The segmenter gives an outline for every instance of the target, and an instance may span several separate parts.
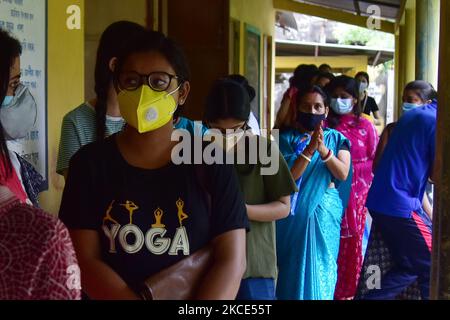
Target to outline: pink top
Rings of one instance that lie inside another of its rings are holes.
[[[58,219],[36,208],[23,204],[4,186],[0,186],[0,300],[77,300],[81,298],[80,273],[74,249],[67,229]]]

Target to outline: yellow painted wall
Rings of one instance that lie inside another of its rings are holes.
[[[401,53],[405,58],[405,79],[406,83],[410,82],[415,80],[416,74],[416,0],[408,0],[407,2],[405,14],[405,33],[406,41],[405,48],[401,49]]]
[[[273,7],[273,0],[230,0],[230,16],[235,19],[248,23],[260,29],[260,31],[266,34],[270,35],[274,35],[275,17],[275,11]]]
[[[241,74],[244,74],[245,40],[245,24],[248,24],[259,29],[262,35],[272,36],[272,54],[269,58],[272,63],[269,63],[272,69],[270,83],[273,84],[275,80],[274,64],[275,58],[274,30],[275,26],[275,12],[272,0],[230,0],[230,18],[241,22],[240,45],[240,57],[239,70]],[[263,73],[264,69],[263,62],[263,39],[261,36],[261,68],[260,72],[261,76],[261,81],[260,100],[262,106],[263,96]],[[274,92],[273,85],[270,85],[270,95],[272,98],[271,104],[272,120],[271,128],[273,126],[274,112],[273,102]],[[263,114],[261,119],[265,119],[265,111],[261,110]]]
[[[400,92],[404,85],[404,60],[401,56],[400,52],[402,47],[402,43],[403,38],[401,34],[400,35],[400,30],[397,30],[395,37],[395,84],[394,103],[397,103],[394,106],[394,120],[398,119],[400,111],[398,107],[400,104],[401,96]]]
[[[368,57],[363,55],[361,56],[341,56],[319,57],[297,56],[299,57],[276,57],[276,69],[277,73],[282,72],[293,72],[298,65],[303,64],[314,64],[318,66],[324,63],[330,64],[333,68],[338,69],[351,69],[346,75],[354,77],[358,71],[367,71],[368,63]]]
[[[67,7],[71,5],[79,5],[83,14],[84,10],[84,0],[48,0],[48,7],[48,125],[48,149],[49,191],[42,193],[40,198],[42,207],[47,211],[53,214],[57,214],[59,209],[60,201],[64,183],[63,178],[56,174],[56,162],[58,151],[61,125],[63,116],[76,105],[83,101],[84,93],[84,36],[83,23],[81,30],[68,30],[66,26],[66,20],[68,16],[66,13]]]
[[[416,0],[407,0],[405,7],[405,11],[401,20],[397,31],[396,40],[396,100],[397,104],[395,110],[395,119],[398,119],[401,113],[400,110],[403,90],[407,83],[415,80],[416,74]]]

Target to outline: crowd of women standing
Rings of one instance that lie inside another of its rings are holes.
[[[277,116],[275,129],[281,130],[279,144],[258,135],[250,105],[256,93],[243,76],[231,75],[217,80],[212,86],[205,102],[203,126],[182,117],[181,112],[191,90],[189,66],[180,46],[160,33],[147,30],[137,24],[122,21],[108,27],[101,38],[95,71],[96,98],[79,106],[65,116],[62,127],[57,171],[67,179],[58,218],[47,223],[58,228],[59,257],[71,265],[80,265],[81,281],[76,292],[58,298],[77,298],[81,287],[86,299],[140,299],[148,296],[148,283],[163,275],[167,268],[180,265],[195,254],[209,251],[208,268],[194,286],[191,299],[288,300],[349,300],[356,296],[364,258],[362,242],[368,213],[366,202],[374,178],[373,170],[379,138],[374,125],[362,113],[376,109],[367,93],[368,75],[362,72],[355,78],[334,75],[328,70],[311,65],[301,65],[296,69]],[[424,299],[426,295],[427,247],[421,242],[430,240],[424,235],[426,224],[420,210],[426,181],[431,175],[431,156],[416,166],[416,177],[407,182],[414,187],[408,192],[409,200],[420,197],[420,207],[409,207],[395,197],[396,190],[401,189],[402,181],[391,181],[391,208],[374,205],[386,180],[377,179],[376,191],[371,191],[370,208],[396,263],[386,286],[397,293],[399,287],[391,288],[401,272],[408,268],[408,281],[403,281],[404,288],[419,277]],[[271,175],[261,174],[266,164],[258,155],[256,163],[249,163],[251,149],[246,149],[244,164],[173,164],[172,157],[177,142],[171,140],[174,129],[185,129],[193,136],[219,132],[222,138],[215,142],[224,147],[219,152],[234,156],[239,143],[270,145],[271,156],[277,158],[279,170]],[[0,213],[10,211],[31,198],[25,192],[27,176],[14,170],[4,131],[0,125],[2,185],[0,200],[7,199]],[[8,99],[17,90],[15,70],[21,47],[8,35],[2,32],[0,40],[13,48],[8,57],[0,57],[7,67],[2,69],[0,100],[4,110],[16,104]],[[433,91],[423,82],[406,87],[405,109],[426,109],[426,125],[431,126],[436,103]],[[421,256],[394,243],[395,233],[389,226],[397,225],[407,239],[419,234],[423,237],[415,240]],[[402,164],[388,143],[378,169],[384,175],[400,175],[389,171],[392,162],[399,168]],[[390,140],[415,148],[396,128]],[[403,204],[403,216],[395,215],[395,203]],[[411,154],[405,161],[414,162],[414,151],[403,148]],[[401,118],[397,128],[408,127]],[[422,99],[413,106],[414,94]],[[389,213],[402,221],[385,218]],[[427,140],[421,139],[424,155]],[[68,281],[63,276],[51,281]],[[420,118],[408,122],[420,125]],[[413,267],[402,261],[414,261]],[[168,278],[166,286],[175,285]]]

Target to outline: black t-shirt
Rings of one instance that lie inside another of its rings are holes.
[[[205,246],[217,236],[229,231],[244,228],[248,229],[248,220],[244,201],[233,166],[227,165],[201,165],[209,182],[211,210],[208,210],[208,197],[195,165],[180,165],[170,164],[157,170],[147,170],[134,167],[128,164],[121,154],[116,143],[116,136],[84,147],[71,159],[68,177],[61,204],[60,217],[69,229],[86,229],[98,231],[101,241],[101,250],[104,261],[118,273],[130,287],[135,289],[149,276],[177,262]]]
[[[365,99],[362,100],[363,107],[364,107],[364,113],[368,115],[372,115],[370,114],[377,111],[379,111],[379,108],[374,98],[369,96],[367,96],[367,101],[365,105],[365,107],[364,105]]]

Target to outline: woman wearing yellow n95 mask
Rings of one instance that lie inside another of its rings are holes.
[[[213,259],[199,282],[193,284],[197,289],[191,299],[234,299],[239,288],[239,284],[245,269],[245,230],[248,226],[244,201],[232,166],[215,164],[209,165],[175,164],[171,156],[177,142],[171,140],[174,129],[173,116],[178,106],[185,103],[190,90],[189,71],[184,54],[174,42],[158,32],[148,31],[139,39],[130,44],[125,53],[118,57],[114,69],[114,86],[116,90],[121,114],[127,123],[122,132],[84,147],[72,158],[59,215],[70,230],[80,262],[82,287],[90,299],[137,299],[148,296],[142,293],[143,285],[151,276],[159,277],[161,272],[208,247],[212,249]],[[179,293],[174,290],[172,299],[177,298]],[[199,166],[203,173],[200,179]]]
[[[128,124],[134,127],[140,133],[144,133],[156,130],[167,124],[172,118],[177,106],[177,102],[173,96],[183,87],[181,95],[187,95],[189,88],[189,83],[182,80],[176,76],[163,71],[150,73],[152,74],[143,75],[133,71],[128,71],[119,74],[117,86],[119,90],[118,97],[121,113]],[[176,88],[172,83],[173,79],[178,85]]]

